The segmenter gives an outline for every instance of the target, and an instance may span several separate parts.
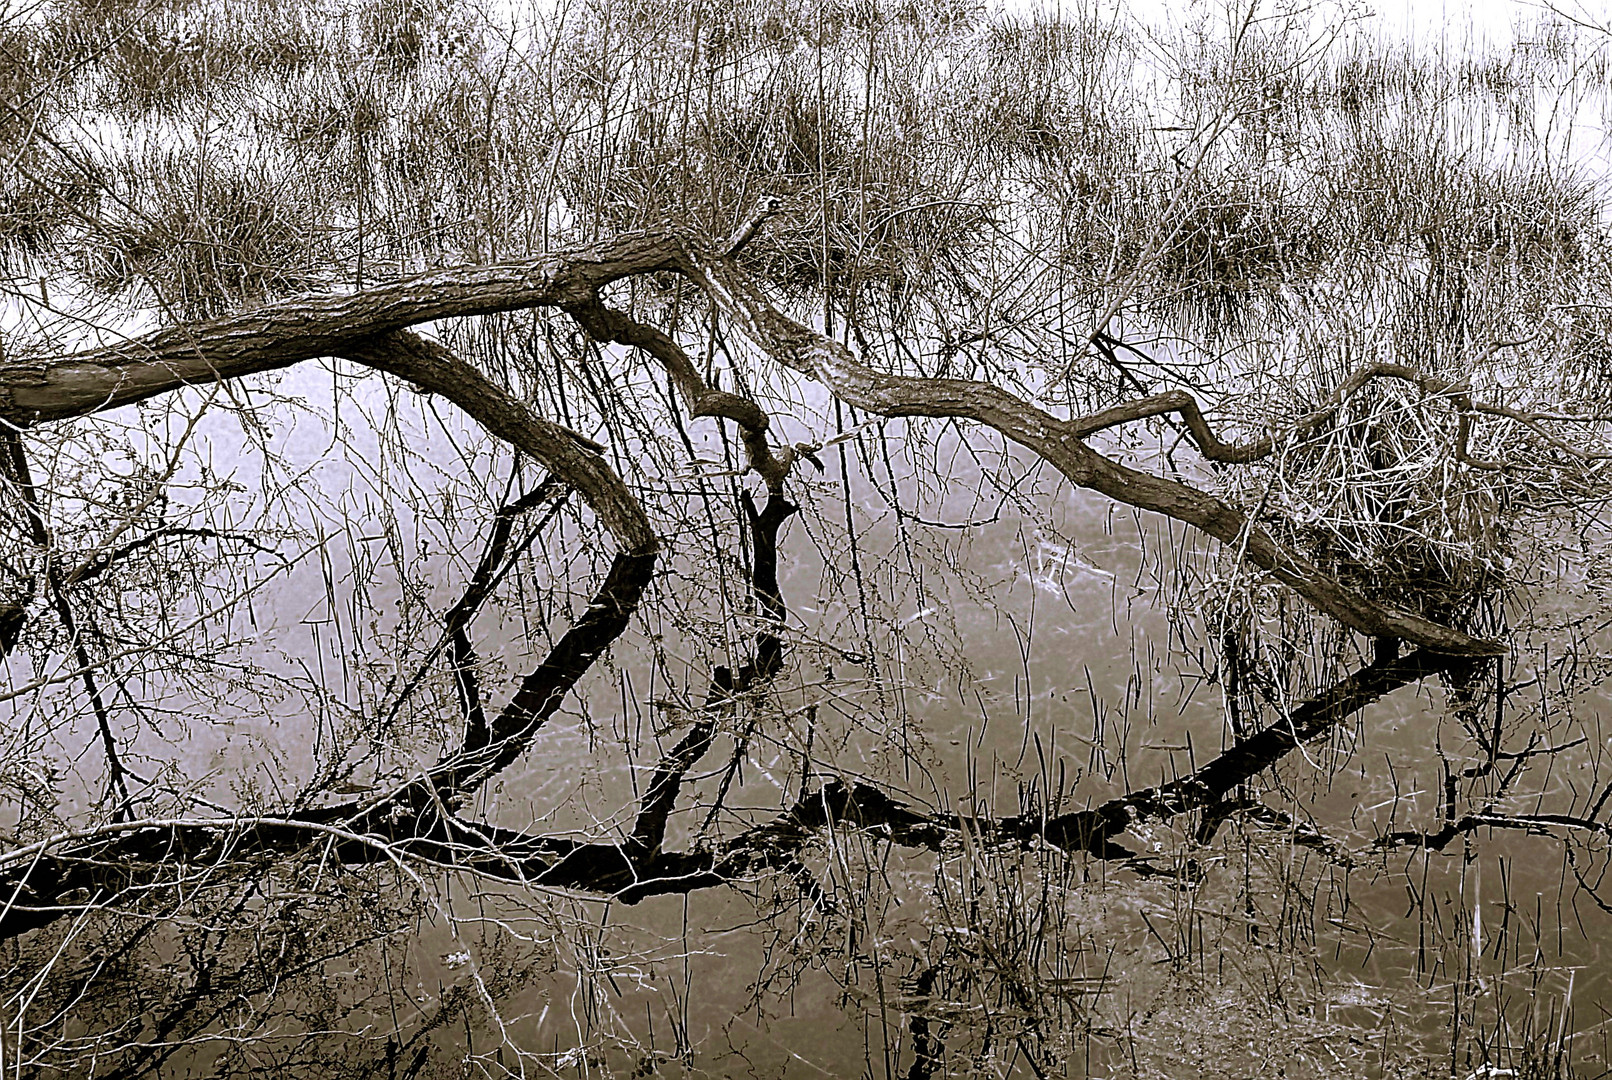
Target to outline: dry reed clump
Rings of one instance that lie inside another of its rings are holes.
[[[1218,181],[1204,179],[1195,193],[1181,201],[1177,222],[1157,258],[1157,308],[1188,330],[1214,339],[1241,333],[1254,320],[1276,316],[1285,291],[1314,277],[1334,258],[1335,241],[1326,216],[1290,193],[1245,177]]]
[[[1025,17],[1008,15],[989,21],[978,34],[984,41],[963,54],[969,89],[962,90],[968,113],[955,119],[975,126],[972,133],[984,152],[1009,167],[1019,163],[1057,166],[1069,153],[1080,154],[1103,136],[1112,106],[1136,47],[1117,20],[1103,21],[1080,14],[1061,19],[1040,11]]]
[[[1532,169],[1504,170],[1495,168],[1475,169],[1439,189],[1450,193],[1452,216],[1444,242],[1472,257],[1490,259],[1499,257],[1545,272],[1572,268],[1585,254],[1585,241],[1600,215],[1599,197],[1590,183],[1568,171],[1557,172],[1538,167]]]
[[[981,201],[967,147],[948,124],[957,117],[936,72],[956,60],[957,40],[922,40],[919,31],[933,21],[855,10],[813,18],[784,6],[744,32],[722,19],[659,25],[660,41],[612,50],[613,36],[584,26],[555,44],[557,77],[581,82],[583,110],[568,117],[574,136],[556,156],[554,189],[585,233],[630,229],[676,220],[719,233],[731,228],[733,210],[768,194],[784,198],[788,210],[745,253],[751,268],[797,297],[823,289],[838,297],[879,295],[900,304],[910,275],[964,263],[981,244],[979,215],[964,205]],[[844,30],[874,18],[880,55],[870,72],[866,44]]]
[[[1589,179],[1545,154],[1521,154],[1501,148],[1493,131],[1467,121],[1466,99],[1439,95],[1408,76],[1380,89],[1385,98],[1368,111],[1318,105],[1301,157],[1293,162],[1316,186],[1316,200],[1346,242],[1339,247],[1366,261],[1394,251],[1465,260],[1505,260],[1518,270],[1550,274],[1571,267],[1581,258],[1584,235],[1598,223],[1599,194]]]
[[[202,150],[149,150],[134,153],[114,175],[118,195],[100,224],[83,273],[90,284],[106,294],[136,289],[181,318],[207,317],[241,305],[308,288],[320,280],[317,268],[324,262],[318,239],[308,225],[319,194],[306,186],[307,176],[291,176],[262,160],[225,160],[209,156]]]
[[[153,5],[126,0],[58,0],[50,25],[55,51],[76,75],[93,75],[94,97],[112,114],[126,118],[241,105],[265,81],[280,78],[324,59],[336,45],[331,9],[276,0],[223,5],[206,0],[163,0]]]
[[[1559,315],[1561,330],[1556,362],[1549,374],[1545,389],[1564,401],[1612,403],[1612,310],[1595,306],[1584,306]]]
[[[1500,96],[1482,107],[1531,116],[1534,95],[1562,73],[1543,57],[1488,56],[1517,77],[1505,86],[1466,87],[1450,63],[1429,61],[1356,38],[1307,53],[1294,34],[1248,31],[1228,41],[1203,32],[1180,41],[1172,85],[1178,117],[1179,147],[1157,139],[1128,166],[1150,211],[1133,224],[1109,214],[1102,235],[1113,260],[1085,257],[1093,265],[1150,263],[1155,272],[1135,283],[1143,308],[1177,323],[1187,335],[1215,340],[1283,325],[1296,310],[1289,301],[1313,281],[1351,280],[1369,295],[1405,258],[1457,264],[1517,289],[1575,271],[1583,262],[1599,219],[1599,194],[1589,180],[1548,152],[1530,124],[1513,117],[1506,138],[1529,148],[1528,154],[1502,144],[1496,128],[1469,120],[1474,95]],[[1072,181],[1090,183],[1075,150],[1060,153],[1065,175],[1037,179],[1040,191],[1065,207],[1088,201]],[[1125,177],[1126,169],[1107,168],[1098,176]]]
[[[265,99],[262,110],[267,129],[282,139],[291,152],[305,155],[340,169],[352,169],[364,156],[365,151],[391,127],[392,115],[385,86],[363,71],[332,65],[319,65],[290,75],[275,94]]]
[[[21,276],[45,267],[68,239],[81,233],[83,221],[96,215],[103,194],[99,170],[93,165],[65,161],[34,148],[12,159],[12,167],[0,175],[0,270]]]
[[[60,116],[64,104],[56,93],[61,77],[57,59],[51,55],[49,40],[40,26],[24,23],[19,25],[0,23],[0,98],[7,106],[0,110],[0,145],[7,153],[15,153],[24,147],[42,123],[48,123]]]
[[[410,70],[432,56],[450,54],[465,43],[462,29],[456,33],[448,31],[447,23],[459,7],[451,0],[362,0],[357,9],[355,18],[360,54],[371,58],[381,66],[396,71]]]
[[[376,140],[366,164],[375,177],[373,217],[377,228],[389,231],[399,251],[434,260],[490,260],[573,242],[587,235],[579,226],[592,209],[593,192],[568,203],[563,182],[567,164],[585,156],[587,139],[576,135],[577,118],[556,107],[544,74],[523,68],[508,69],[500,59],[467,48],[460,56],[422,68],[393,92],[388,130]]]
[[[1282,447],[1276,459],[1237,478],[1238,500],[1258,510],[1262,527],[1281,535],[1345,584],[1431,618],[1460,623],[1475,613],[1478,603],[1504,581],[1512,554],[1513,484],[1503,476],[1456,460],[1456,416],[1449,404],[1430,403],[1417,389],[1388,383],[1363,388],[1314,436]],[[1480,430],[1468,449],[1475,458],[1498,450]]]
[[[713,159],[741,173],[753,170],[801,179],[815,177],[825,170],[840,174],[857,151],[858,136],[854,106],[845,100],[843,88],[829,88],[819,102],[810,72],[801,62],[787,63],[761,87],[725,102],[725,108],[699,119],[699,148],[708,149]]]
[[[95,213],[101,188],[98,168],[84,157],[63,152],[45,138],[56,134],[67,108],[64,91],[69,78],[59,57],[53,55],[48,27],[32,23],[0,25],[0,127],[0,155],[8,166],[0,175],[0,270],[30,278],[49,264],[50,257]]]

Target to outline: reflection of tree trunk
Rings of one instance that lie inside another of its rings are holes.
[[[926,1000],[933,990],[939,970],[939,966],[931,965],[912,978],[910,991],[916,1001],[908,1023],[914,1058],[906,1074],[906,1080],[932,1080],[942,1065],[943,1037],[931,1029],[935,1026],[925,1014]]]
[[[777,579],[779,529],[799,508],[775,493],[758,514],[747,491],[741,499],[749,524],[753,546],[751,587],[759,615],[766,621],[757,634],[754,660],[741,666],[736,674],[726,667],[718,667],[713,674],[702,713],[681,741],[659,763],[643,798],[630,843],[636,855],[658,855],[665,837],[666,825],[686,774],[707,754],[716,731],[717,716],[775,676],[783,665],[783,645],[778,633],[786,613]],[[718,792],[717,807],[723,794]]]
[[[1193,773],[1165,785],[1133,792],[1093,808],[1044,819],[1040,815],[986,819],[921,813],[868,786],[832,783],[800,802],[789,814],[734,842],[728,849],[735,863],[744,864],[752,850],[758,862],[769,862],[776,855],[768,848],[793,849],[818,828],[844,824],[872,830],[898,844],[938,850],[948,838],[965,829],[989,837],[1022,842],[1036,837],[1069,851],[1081,850],[1100,857],[1124,857],[1131,853],[1114,842],[1133,822],[1169,819],[1184,813],[1212,809],[1239,785],[1278,763],[1299,745],[1325,735],[1350,716],[1389,693],[1463,661],[1419,649],[1403,657],[1384,655],[1293,710],[1288,716],[1247,737]]]
[[[1115,840],[1133,823],[1210,809],[1235,788],[1384,695],[1448,667],[1453,659],[1420,649],[1403,657],[1381,657],[1178,781],[1121,796],[1095,808],[1052,817],[969,818],[918,811],[867,785],[832,782],[809,795],[780,817],[742,833],[712,851],[662,853],[650,844],[588,843],[460,822],[436,813],[433,793],[413,785],[365,813],[340,835],[328,830],[343,818],[323,809],[300,817],[223,822],[130,823],[131,831],[5,859],[0,888],[19,898],[0,919],[0,938],[14,936],[68,913],[59,907],[73,895],[113,897],[159,884],[165,863],[171,870],[295,852],[313,840],[326,839],[331,857],[357,864],[403,858],[465,868],[513,881],[616,895],[624,901],[721,885],[748,873],[791,866],[802,849],[827,827],[861,828],[900,846],[937,850],[964,829],[986,838],[1020,843],[1038,837],[1061,848],[1108,858],[1131,854]],[[670,779],[681,759],[673,761],[654,808],[670,804]],[[665,830],[653,817],[642,825],[645,839]]]
[[[306,298],[234,316],[159,331],[138,340],[69,357],[0,361],[0,420],[21,426],[135,402],[182,387],[280,368],[320,355],[343,356],[442,396],[579,492],[618,551],[591,604],[491,721],[481,711],[462,634],[453,639],[465,720],[464,743],[417,780],[384,797],[278,817],[119,823],[0,856],[0,891],[16,900],[0,914],[0,937],[13,936],[76,910],[180,879],[188,870],[292,853],[315,841],[328,844],[331,857],[355,864],[405,859],[472,869],[509,880],[620,895],[625,900],[721,884],[753,869],[794,867],[801,848],[825,826],[873,828],[895,843],[936,849],[961,828],[1015,841],[1035,837],[1105,857],[1128,854],[1114,841],[1131,821],[1200,810],[1374,699],[1450,663],[1449,654],[1489,655],[1496,644],[1384,606],[1328,577],[1233,508],[1188,485],[1133,470],[1090,449],[1084,437],[1159,405],[1062,420],[987,383],[917,378],[876,372],[837,343],[782,315],[731,259],[676,231],[631,236],[522,263],[441,271],[349,295]],[[432,319],[541,306],[564,308],[595,338],[638,346],[664,365],[694,415],[723,416],[740,426],[749,466],[765,479],[770,498],[762,512],[746,507],[757,551],[752,586],[763,623],[752,662],[712,691],[733,696],[779,670],[783,646],[774,628],[785,612],[776,581],[776,533],[794,508],[781,493],[796,451],[773,452],[767,440],[768,416],[751,401],[707,387],[675,340],[602,305],[598,290],[615,280],[653,271],[680,272],[744,327],[775,360],[824,383],[839,399],[879,415],[951,417],[979,421],[1039,454],[1073,482],[1187,523],[1229,544],[1315,605],[1357,631],[1423,646],[1403,659],[1386,655],[1270,727],[1254,733],[1189,777],[1060,817],[978,820],[920,813],[864,785],[827,784],[783,815],[706,851],[663,853],[665,822],[688,771],[707,751],[715,728],[702,719],[657,770],[629,841],[588,843],[462,823],[449,810],[517,758],[595,661],[625,630],[654,571],[658,541],[641,504],[589,439],[543,418],[453,353],[402,328]],[[1225,458],[1228,448],[1199,432],[1204,453]],[[1197,410],[1170,400],[1191,422]]]

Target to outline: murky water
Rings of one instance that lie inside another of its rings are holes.
[[[782,589],[791,612],[792,669],[737,760],[732,739],[718,743],[670,826],[670,846],[773,816],[808,783],[863,777],[915,806],[984,815],[1020,813],[1023,786],[1059,791],[1068,810],[1191,772],[1228,743],[1225,698],[1206,676],[1215,617],[1203,541],[1070,486],[979,434],[892,424],[844,447],[856,557],[843,544],[847,497],[834,451],[783,539]],[[1146,830],[1127,841],[1165,866],[1204,859],[1197,885],[1144,880],[1115,865],[1037,854],[1071,876],[1060,901],[1070,977],[1112,970],[1106,998],[1170,999],[1156,971],[1209,979],[1235,942],[1237,964],[1269,954],[1274,979],[1315,987],[1324,1021],[1437,1049],[1466,994],[1582,1036],[1575,1059],[1592,1062],[1612,966],[1601,945],[1612,925],[1574,881],[1553,838],[1481,833],[1440,853],[1365,854],[1383,829],[1437,827],[1441,746],[1462,752],[1436,687],[1406,687],[1281,767],[1282,805],[1325,835],[1335,855],[1294,842],[1292,831],[1249,824],[1198,850],[1169,829]],[[911,1058],[909,982],[943,926],[947,882],[960,881],[959,853],[921,854],[838,833],[808,859],[830,904],[816,911],[782,878],[627,906],[458,881],[406,952],[417,1016],[510,943],[489,944],[490,919],[523,935],[540,973],[501,1006],[503,1035],[479,1025],[439,1036],[471,1055],[531,1050],[530,1071],[585,1075],[687,1067],[719,1075],[896,1075]],[[131,758],[151,773],[170,762],[205,795],[224,804],[293,790],[338,748],[365,763],[353,778],[370,785],[404,776],[408,751],[342,746],[363,724],[368,690],[390,676],[384,636],[454,600],[477,550],[470,517],[429,512],[497,474],[463,422],[428,400],[383,394],[374,380],[348,401],[340,440],[320,420],[282,409],[268,443],[281,458],[271,470],[249,451],[221,459],[249,502],[301,529],[282,551],[295,559],[219,629],[256,673],[210,702],[152,672],[138,695],[188,718],[184,739],[129,710],[120,720]],[[525,757],[485,792],[476,810],[498,824],[609,838],[629,827],[635,791],[656,753],[656,698],[701,695],[721,638],[700,639],[693,611],[650,611]],[[556,582],[590,580],[560,532],[536,550],[516,588],[536,606],[491,609],[477,623],[478,649],[504,685],[540,655],[553,628],[533,624]],[[69,810],[96,789],[99,766],[83,714],[51,736]],[[1539,809],[1573,806],[1595,759],[1581,747],[1563,754],[1539,792]],[[411,506],[396,505],[386,429],[409,433],[404,458],[426,492]],[[296,372],[279,386],[317,410],[335,399],[329,374]],[[1589,748],[1600,748],[1606,698],[1592,688],[1577,702]],[[1119,1043],[1099,1036],[1068,1071],[1107,1075]],[[217,448],[241,443],[234,418],[218,417],[202,430]],[[710,570],[685,542],[667,560],[675,576]],[[72,696],[58,687],[41,702],[10,701],[15,718]],[[386,562],[401,553],[412,568],[411,597]],[[700,586],[691,595],[720,616],[722,589]],[[805,408],[795,421],[821,438],[828,418]],[[707,822],[713,795],[727,782],[726,810]],[[990,1068],[1030,1075],[1009,1053]],[[13,685],[38,675],[14,658]]]

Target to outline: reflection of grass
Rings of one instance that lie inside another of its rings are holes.
[[[1131,1080],[1396,1077],[1463,1076],[1492,1067],[1538,1078],[1572,1076],[1562,1008],[1569,1004],[1568,971],[1542,947],[1555,931],[1547,923],[1508,919],[1483,931],[1481,957],[1463,936],[1479,897],[1469,881],[1455,911],[1422,909],[1419,918],[1452,918],[1453,969],[1418,967],[1416,933],[1394,918],[1373,926],[1374,902],[1352,904],[1341,888],[1350,871],[1337,844],[1299,844],[1275,814],[1254,810],[1248,819],[1235,817],[1211,840],[1168,829],[1135,829],[1154,875],[1110,874],[1042,848],[995,845],[965,831],[925,871],[881,872],[879,850],[847,835],[815,869],[835,905],[826,918],[828,970],[839,984],[844,1008],[882,1026],[886,1045],[900,1045],[907,1076],[1003,1075],[1018,1061],[1028,1075],[1089,1075]],[[1042,809],[1034,779],[1018,788],[1032,817]],[[1360,981],[1385,965],[1403,976],[1380,983]],[[1439,871],[1431,888],[1458,888]],[[883,926],[888,936],[869,938],[864,926]]]

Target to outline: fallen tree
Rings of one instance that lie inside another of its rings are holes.
[[[1116,840],[1131,819],[1211,809],[1242,783],[1398,686],[1501,652],[1501,645],[1390,607],[1331,578],[1222,501],[1185,483],[1135,471],[1090,448],[1086,437],[1169,409],[1187,414],[1200,449],[1210,460],[1239,461],[1270,453],[1278,438],[1236,447],[1216,439],[1189,396],[1176,394],[1062,420],[987,383],[880,374],[843,347],[780,313],[733,262],[740,245],[764,225],[769,206],[723,247],[678,232],[638,235],[512,265],[452,269],[358,293],[280,302],[240,315],[174,327],[116,346],[67,356],[8,359],[0,368],[0,415],[12,453],[11,482],[26,501],[34,497],[20,440],[28,428],[130,404],[183,387],[242,377],[332,355],[387,373],[460,406],[468,416],[542,465],[552,480],[578,493],[618,550],[587,609],[490,721],[474,676],[473,652],[460,617],[450,650],[464,715],[462,745],[393,792],[284,815],[144,822],[125,813],[103,826],[41,840],[0,856],[0,889],[12,898],[0,920],[0,936],[16,935],[207,865],[288,854],[317,842],[335,857],[359,863],[399,859],[463,868],[525,884],[581,889],[631,899],[734,881],[760,866],[788,865],[810,829],[845,824],[878,829],[894,841],[935,848],[962,820],[913,811],[871,789],[835,783],[809,795],[780,818],[703,851],[665,852],[660,845],[681,781],[711,747],[711,724],[697,724],[661,764],[643,797],[632,834],[616,843],[578,843],[459,820],[452,809],[523,754],[568,693],[627,626],[653,573],[658,542],[641,508],[591,440],[538,415],[472,366],[406,328],[417,323],[531,306],[561,307],[596,341],[641,347],[664,366],[691,414],[735,423],[769,498],[763,510],[748,509],[754,555],[753,602],[766,623],[782,625],[788,613],[776,579],[779,529],[794,509],[784,494],[791,470],[811,448],[773,446],[767,414],[751,400],[707,386],[673,338],[604,305],[600,290],[634,274],[680,273],[752,336],[771,358],[817,380],[846,403],[876,415],[961,418],[984,424],[1041,455],[1073,483],[1201,529],[1358,634],[1417,647],[1410,656],[1369,665],[1187,778],[1043,822],[971,822],[968,826],[1020,841],[1036,834],[1060,847],[1101,855],[1126,851]],[[706,708],[716,710],[760,689],[781,666],[783,646],[775,632],[760,631],[751,658],[714,674]],[[1335,394],[1325,411],[1334,411],[1369,378],[1402,373],[1371,370]],[[1320,423],[1314,414],[1294,425],[1299,432]]]

